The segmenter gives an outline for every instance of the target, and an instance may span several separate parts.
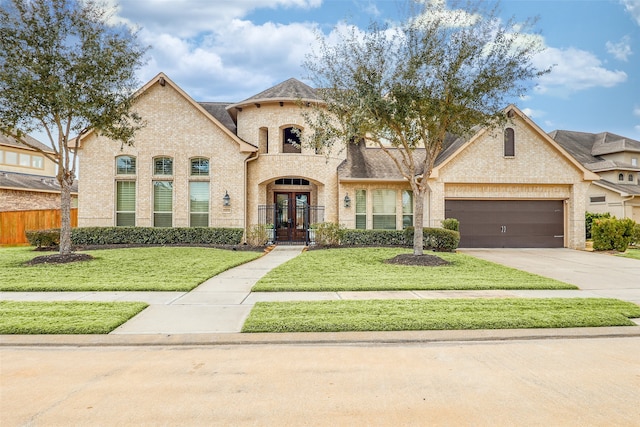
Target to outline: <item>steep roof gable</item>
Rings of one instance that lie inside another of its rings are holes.
[[[168,85],[171,87],[183,97],[195,108],[199,111],[226,134],[235,142],[237,143],[241,152],[256,152],[258,148],[241,139],[227,126],[223,123],[202,105],[193,100],[189,95],[163,73],[159,73],[135,93],[134,97],[139,98],[152,87],[156,85],[164,86]],[[81,149],[82,141],[95,131],[93,129],[82,136],[79,146]],[[73,142],[69,143],[75,145]]]
[[[23,144],[12,137],[7,136],[3,134],[0,134],[0,145],[8,146],[25,149],[32,149],[32,148]],[[41,150],[48,153],[52,153],[54,152],[52,148],[42,143],[29,135],[25,135],[25,141],[33,147]]]
[[[537,133],[541,139],[558,152],[570,163],[577,169],[581,171],[585,180],[599,180],[599,176],[587,169],[582,163],[577,160],[547,134],[534,122],[513,104],[504,109],[505,114],[511,114],[521,119]],[[430,178],[437,178],[441,169],[447,164],[455,159],[455,157],[481,137],[492,130],[485,128],[481,128],[472,137],[466,140],[460,138],[451,140],[450,145],[443,147],[443,150],[438,157]]]

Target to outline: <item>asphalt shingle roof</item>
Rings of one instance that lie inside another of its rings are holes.
[[[262,102],[271,101],[292,101],[303,100],[316,101],[320,99],[313,88],[294,78],[291,78],[268,89],[229,107],[241,107],[245,105]]]
[[[215,118],[234,134],[236,134],[237,128],[235,123],[232,117],[228,114],[227,107],[232,103],[216,102],[199,102],[198,104],[202,106],[205,110]]]
[[[7,189],[42,192],[60,192],[60,185],[55,177],[47,176],[35,175],[20,173],[0,171],[0,188]],[[76,179],[71,189],[72,193],[78,193],[78,184]]]
[[[15,138],[7,136],[3,134],[0,134],[0,145],[10,146],[24,149],[28,149],[30,148],[21,143],[16,140]],[[46,152],[53,152],[52,148],[42,143],[28,135],[26,135],[25,140],[30,144],[35,147],[37,147]]]

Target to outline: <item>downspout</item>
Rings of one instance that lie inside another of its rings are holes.
[[[244,202],[245,206],[244,213],[244,241],[246,244],[246,239],[248,227],[248,211],[249,207],[248,200],[248,191],[247,193],[248,186],[248,163],[251,161],[257,160],[259,156],[259,151],[250,153],[247,157],[244,162],[244,180],[243,184],[244,188]]]
[[[635,197],[635,195],[631,195],[630,197],[626,199],[622,199],[621,204],[622,202],[622,206],[624,218],[627,218],[626,212],[626,208],[625,204],[626,202],[634,199]]]

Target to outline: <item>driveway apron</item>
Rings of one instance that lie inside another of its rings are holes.
[[[459,251],[479,258],[561,281],[578,286],[586,298],[596,296],[610,298],[615,298],[640,304],[640,261],[604,253],[581,251],[563,248],[555,249],[460,249]]]

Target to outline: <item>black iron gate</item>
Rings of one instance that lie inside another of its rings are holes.
[[[324,206],[312,206],[294,198],[289,198],[272,205],[261,205],[258,207],[259,213],[259,224],[265,225],[273,242],[282,244],[293,243],[303,243],[308,244],[310,241],[309,229],[312,224],[324,221]]]

